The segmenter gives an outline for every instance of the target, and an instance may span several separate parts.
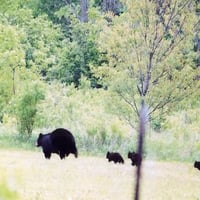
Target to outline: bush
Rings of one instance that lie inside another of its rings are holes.
[[[30,137],[34,127],[35,119],[37,111],[37,104],[38,104],[40,100],[44,99],[44,96],[42,92],[38,87],[36,84],[34,87],[29,90],[26,90],[26,91],[22,96],[18,103],[16,111],[19,132],[25,136]]]

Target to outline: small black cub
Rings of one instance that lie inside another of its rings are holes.
[[[133,152],[128,152],[128,158],[131,159],[133,167],[135,164],[136,166],[140,165],[141,161],[141,157],[137,152],[136,154],[133,150]]]
[[[198,168],[196,169],[200,170],[200,161],[195,161],[194,164],[194,168]]]
[[[124,160],[121,155],[117,152],[110,152],[108,151],[106,155],[106,157],[110,163],[112,161],[115,163],[120,163],[124,164]]]

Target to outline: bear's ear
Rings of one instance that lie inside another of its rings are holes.
[[[39,137],[42,137],[44,135],[41,133],[40,132]]]

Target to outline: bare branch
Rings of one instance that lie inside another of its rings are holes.
[[[149,57],[149,61],[147,67],[146,75],[145,80],[143,92],[143,96],[145,96],[149,88],[149,84],[151,79],[151,75],[152,65],[152,61],[154,53],[152,52],[150,52]]]
[[[149,105],[149,111],[150,109],[149,113],[150,115],[156,111],[157,110],[164,108],[166,105],[175,103],[180,101],[184,98],[190,97],[189,96],[193,93],[192,91],[183,93],[178,95],[178,96],[172,92],[176,89],[173,86],[170,91],[169,91],[167,96],[160,98],[160,100],[155,106],[153,103]],[[191,81],[188,85],[186,89],[185,87],[185,90],[190,89],[188,88],[192,87],[193,81],[192,79]],[[179,83],[179,85],[175,87],[177,88],[181,88],[182,84],[183,83]]]
[[[164,68],[163,68],[161,73],[158,75],[157,76],[153,81],[152,80],[153,85],[157,84],[161,78],[165,77],[167,74],[168,70],[167,70]]]
[[[118,95],[133,109],[135,113],[139,116],[139,113],[136,102],[133,95],[133,102],[128,99],[128,98],[124,96],[120,90],[117,90]]]

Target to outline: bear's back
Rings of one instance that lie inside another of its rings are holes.
[[[60,150],[66,153],[66,154],[73,153],[75,154],[75,158],[76,156],[77,158],[78,154],[76,146],[75,140],[71,132],[66,129],[62,128],[57,128],[59,129],[55,129],[51,134],[51,138],[52,144],[55,148]]]
[[[53,145],[58,145],[60,146],[65,145],[63,146],[67,145],[70,145],[75,143],[74,140],[74,138],[72,134],[67,130],[62,128],[59,128],[55,130],[50,134],[51,136],[51,138]]]
[[[70,137],[72,136],[73,137],[71,132],[66,129],[62,128],[58,128],[54,130],[51,134],[51,135],[55,135],[59,137],[71,136]]]

